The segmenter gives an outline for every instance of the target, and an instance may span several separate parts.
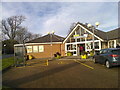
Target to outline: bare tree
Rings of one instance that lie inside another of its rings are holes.
[[[21,25],[23,22],[23,20],[24,22],[26,18],[24,18],[26,17],[21,15],[19,16],[12,16],[8,18],[1,21],[2,22],[0,26],[1,29],[2,27],[2,35],[5,40],[7,36],[7,39],[15,40],[19,42],[20,43],[22,43],[33,39],[37,38],[41,36],[40,34],[34,34],[28,31],[26,27],[21,26]]]
[[[26,41],[25,42],[38,38],[42,36],[41,34],[36,34],[29,32],[28,32]]]
[[[29,30],[25,27],[19,27],[21,28],[17,31],[15,40],[19,42],[19,43],[23,43],[31,40],[37,38],[41,36],[40,34],[34,34],[28,31]]]
[[[9,39],[15,39],[16,35],[16,33],[20,28],[20,26],[25,19],[25,17],[21,15],[19,16],[12,16],[4,20],[2,20],[2,32],[7,35]]]
[[[27,38],[28,37],[28,33],[27,28],[23,27],[19,27],[19,29],[16,33],[16,35],[15,40],[19,42],[19,43],[23,43]]]
[[[77,23],[72,23],[70,26],[70,28],[68,32],[69,33],[72,31],[76,24]]]
[[[34,39],[38,38],[42,36],[41,34],[32,34],[32,36],[31,40]]]

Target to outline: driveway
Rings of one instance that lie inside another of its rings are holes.
[[[29,63],[29,66],[23,67],[12,68],[6,72],[3,73],[3,85],[15,88],[117,88],[118,86],[118,75],[120,68],[120,67],[116,67],[109,69],[105,68],[105,66],[99,64],[95,64],[91,61],[70,60],[55,60],[47,62],[47,60],[45,60],[42,62],[38,60],[39,61],[34,61],[38,63],[34,63],[32,60],[32,63]]]

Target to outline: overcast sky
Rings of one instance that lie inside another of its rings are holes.
[[[14,15],[23,15],[27,18],[26,19],[22,25],[28,27],[28,30],[34,33],[38,33],[44,35],[53,30],[54,30],[57,35],[63,36],[65,37],[68,33],[68,31],[72,23],[77,22],[85,23],[89,23],[93,25],[96,21],[100,22],[100,25],[98,29],[105,31],[108,31],[114,29],[118,27],[118,3],[116,2],[15,2],[3,2],[2,5],[2,17],[3,19]]]

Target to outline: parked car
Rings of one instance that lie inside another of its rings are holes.
[[[104,64],[107,68],[111,68],[109,67],[120,65],[120,48],[109,48],[107,49],[103,49],[98,52],[100,53],[97,53],[94,57],[94,62],[97,63]]]

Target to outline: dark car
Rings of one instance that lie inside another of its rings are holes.
[[[103,49],[98,52],[100,53],[97,53],[94,57],[94,62],[97,63],[104,64],[107,68],[111,68],[109,67],[120,65],[120,48],[109,48],[107,49]]]

